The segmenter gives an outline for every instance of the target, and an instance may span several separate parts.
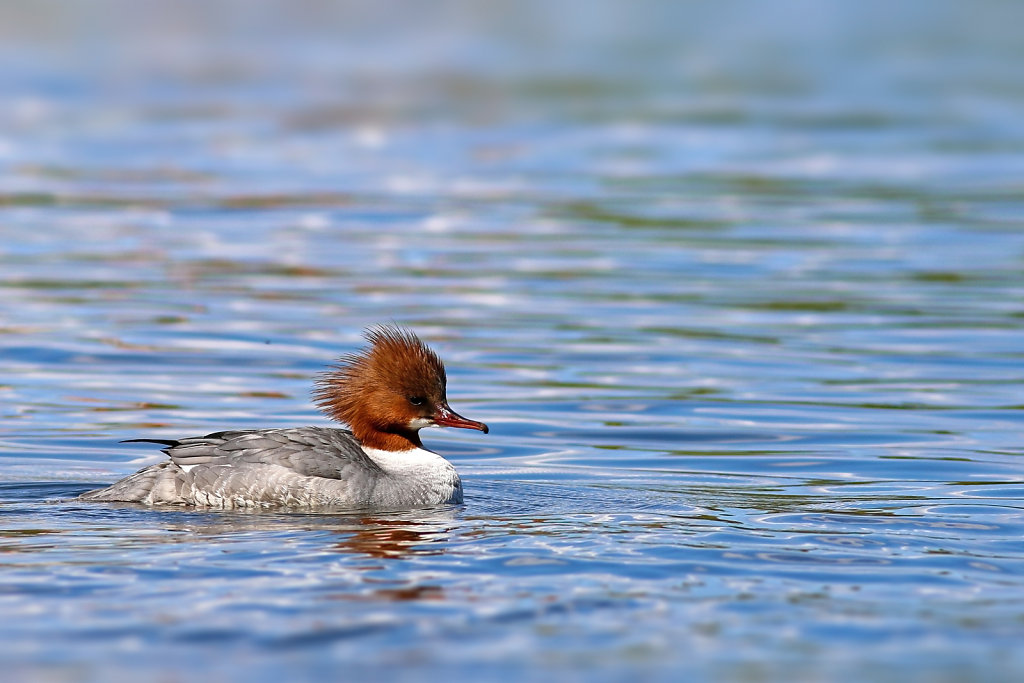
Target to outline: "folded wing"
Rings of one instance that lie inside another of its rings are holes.
[[[342,479],[353,476],[381,473],[381,467],[367,456],[349,430],[302,426],[301,428],[217,432],[206,436],[181,439],[163,449],[174,463],[185,469],[200,465],[266,464],[284,467],[302,476]]]

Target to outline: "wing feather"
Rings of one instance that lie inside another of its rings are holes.
[[[301,427],[285,429],[217,432],[206,436],[182,439],[162,450],[178,465],[185,468],[198,465],[224,465],[245,463],[277,465],[304,476],[344,479],[358,473],[369,474],[382,474],[380,466],[366,455],[353,435],[348,430],[316,427]]]

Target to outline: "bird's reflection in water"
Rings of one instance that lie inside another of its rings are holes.
[[[451,528],[431,522],[392,519],[375,516],[362,518],[358,527],[351,530],[350,534],[335,545],[338,550],[357,553],[376,558],[399,558],[414,554],[419,555],[438,555],[444,552],[444,542]]]
[[[453,528],[458,508],[452,507],[418,509],[392,512],[367,511],[357,512],[289,512],[257,510],[210,511],[179,509],[155,509],[134,504],[108,504],[125,512],[162,516],[160,529],[177,533],[159,538],[160,542],[181,543],[228,538],[238,541],[241,534],[267,534],[265,542],[277,547],[294,543],[310,543],[307,532],[326,532],[338,540],[328,545],[322,545],[323,549],[381,559],[406,557],[413,555],[438,555],[445,552],[446,542]]]
[[[331,599],[346,601],[395,602],[445,601],[447,597],[442,585],[419,583],[407,575],[396,577],[389,571],[380,572],[374,570],[385,570],[393,559],[442,555],[447,547],[446,541],[452,529],[450,515],[447,520],[433,516],[429,519],[397,519],[390,517],[376,515],[360,518],[358,526],[351,526],[343,532],[343,539],[333,546],[338,551],[372,559],[368,562],[359,562],[362,573],[361,584],[371,590],[339,592],[332,595]]]
[[[210,571],[210,557],[215,558],[216,571],[231,573],[240,564],[268,575],[268,579],[279,588],[297,575],[321,578],[319,599],[352,602],[443,602],[449,598],[442,584],[426,583],[398,561],[442,555],[447,551],[452,533],[459,525],[460,506],[438,507],[389,512],[369,511],[200,510],[185,508],[156,508],[130,503],[113,503],[85,508],[91,532],[109,540],[108,549],[118,549],[129,554],[164,544],[188,547],[179,563],[187,570]],[[82,505],[74,500],[55,504],[74,507],[77,512]],[[126,528],[136,529],[136,533],[124,534]],[[278,572],[284,568],[286,581]],[[296,575],[296,567],[306,568]]]

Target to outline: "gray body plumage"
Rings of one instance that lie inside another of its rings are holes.
[[[90,491],[79,496],[82,500],[226,508],[278,507],[395,509],[462,502],[462,484],[453,466],[437,454],[421,449],[397,452],[364,449],[350,431],[336,428],[304,427],[296,428],[221,432],[173,441],[163,441],[169,460],[146,467],[106,488]]]

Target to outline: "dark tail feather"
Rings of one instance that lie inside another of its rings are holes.
[[[139,439],[129,439],[120,441],[120,443],[153,443],[163,445],[169,447],[174,447],[180,445],[180,441],[174,440],[150,439],[141,438]]]

